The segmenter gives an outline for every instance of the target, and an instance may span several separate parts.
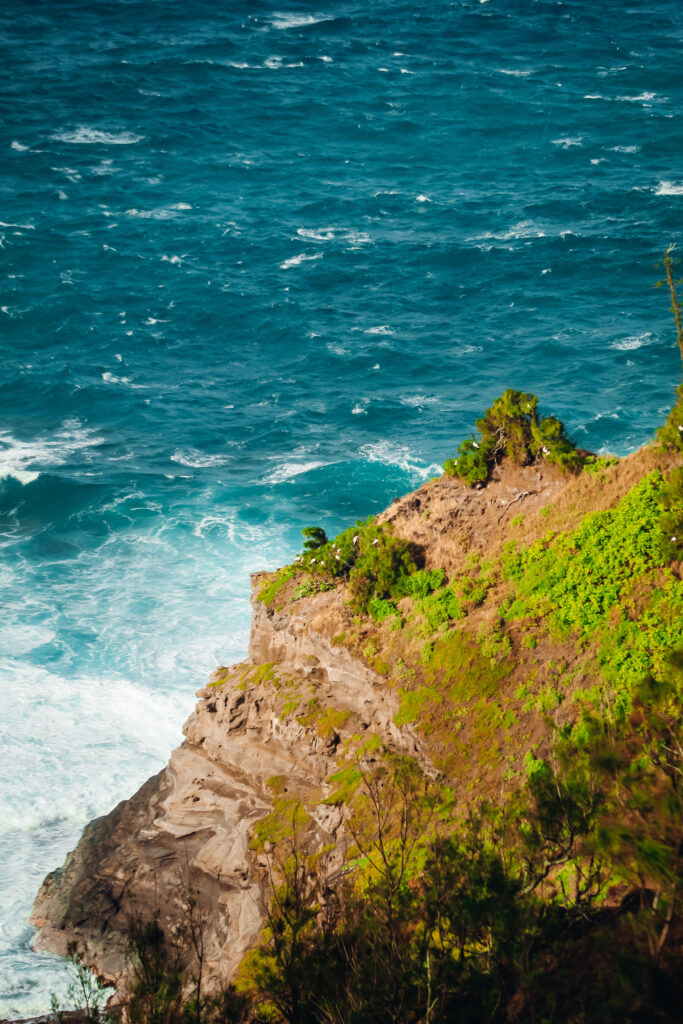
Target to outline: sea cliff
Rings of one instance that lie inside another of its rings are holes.
[[[357,782],[353,770],[392,753],[411,759],[425,777],[448,789],[456,818],[475,802],[494,799],[501,803],[523,783],[530,758],[538,765],[550,753],[556,733],[581,719],[581,695],[618,690],[608,636],[622,628],[622,650],[638,651],[640,669],[657,673],[679,642],[680,604],[672,627],[670,607],[660,609],[659,589],[681,589],[681,562],[655,554],[612,570],[611,584],[590,554],[582,572],[596,575],[589,584],[600,605],[592,619],[574,611],[569,592],[559,603],[534,574],[534,559],[568,574],[576,569],[595,529],[606,531],[597,545],[629,548],[621,523],[645,516],[635,533],[644,537],[658,528],[657,494],[679,457],[649,445],[623,460],[599,460],[579,474],[568,475],[542,460],[520,466],[503,459],[482,488],[473,489],[455,477],[439,477],[390,505],[373,526],[410,545],[420,567],[410,577],[430,584],[388,600],[373,615],[353,604],[347,580],[295,566],[283,573],[254,575],[249,657],[242,663],[215,671],[184,727],[185,740],[164,768],[132,797],[89,825],[63,866],[45,878],[31,917],[38,930],[35,948],[64,954],[73,941],[100,976],[126,990],[131,921],[156,919],[167,936],[180,935],[187,922],[190,902],[202,908],[204,985],[214,991],[235,979],[247,952],[258,944],[268,914],[276,851],[301,810],[307,855],[325,849],[329,884],[334,885],[353,839],[347,824]],[[627,628],[646,609],[670,625],[668,639],[640,647]]]

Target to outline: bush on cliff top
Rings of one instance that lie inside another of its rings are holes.
[[[405,593],[405,581],[418,570],[419,550],[416,546],[395,536],[391,524],[378,524],[373,516],[366,521],[358,521],[355,526],[345,530],[334,539],[312,550],[305,550],[297,557],[296,564],[302,569],[314,574],[347,581],[354,606],[360,611],[367,611],[371,601],[398,597]]]
[[[447,460],[444,466],[447,475],[457,476],[470,486],[482,485],[487,482],[494,467],[506,455],[515,465],[526,465],[543,458],[568,472],[580,470],[584,460],[572,441],[567,437],[562,422],[554,417],[538,418],[538,399],[535,395],[507,389],[476,423],[481,437],[465,439],[459,447],[456,458]]]

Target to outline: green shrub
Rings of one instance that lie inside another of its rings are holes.
[[[396,616],[400,617],[397,607],[392,601],[381,598],[371,598],[368,602],[368,612],[373,619],[378,623],[380,623],[391,617]]]
[[[676,389],[676,401],[664,425],[657,430],[657,435],[662,445],[666,450],[673,451],[683,451],[683,384]]]
[[[492,584],[492,580],[482,571],[477,579],[469,576],[463,576],[454,583],[454,587],[458,590],[460,594],[470,607],[476,607],[483,602]]]
[[[511,652],[512,646],[510,638],[503,631],[502,624],[498,623],[488,623],[482,625],[479,630],[477,638],[480,645],[482,655],[490,660],[494,664],[503,660]]]
[[[683,468],[677,466],[671,473],[660,494],[660,501],[662,510],[661,523],[661,534],[662,556],[667,561],[683,561]]]
[[[619,459],[614,456],[601,456],[589,455],[585,458],[583,467],[584,471],[593,474],[597,475],[601,474],[603,470],[618,463]]]
[[[483,485],[488,479],[492,466],[492,456],[490,448],[473,438],[468,438],[462,442],[458,450],[456,459],[446,461],[445,468],[448,475],[457,476],[470,486]]]
[[[297,585],[291,598],[290,601],[293,602],[301,598],[312,596],[318,592],[318,582],[313,580],[307,580],[302,583]]]
[[[431,632],[435,631],[441,625],[450,621],[463,618],[464,614],[461,601],[453,592],[450,587],[446,587],[421,600],[418,605],[418,610],[425,618]]]
[[[634,578],[654,568],[665,565],[668,559],[662,535],[662,475],[655,471],[646,477],[629,492],[615,508],[588,514],[577,530],[555,537],[551,534],[512,556],[503,567],[504,576],[515,583],[517,601],[506,612],[506,617],[521,617],[525,614],[550,614],[557,628],[564,632],[576,629],[587,636],[597,628]],[[672,497],[670,515],[679,517],[683,511],[680,501]]]
[[[554,417],[547,417],[539,420],[537,412],[538,400],[535,395],[507,389],[475,424],[480,432],[480,439],[470,438],[461,443],[455,459],[447,460],[444,466],[447,475],[456,475],[471,487],[486,483],[494,466],[506,455],[517,465],[524,465],[543,458],[569,472],[580,470],[584,458],[577,450],[575,445],[567,436],[562,422]]]
[[[333,540],[311,550],[306,550],[296,559],[299,567],[319,576],[346,579],[352,596],[352,603],[358,611],[367,611],[371,600],[403,596],[406,578],[418,571],[416,559],[420,555],[416,546],[395,536],[391,524],[378,524],[373,516],[366,521],[358,521],[355,526],[345,530]]]
[[[583,462],[583,457],[577,450],[575,445],[566,435],[564,425],[557,418],[550,416],[538,422],[531,421],[531,430],[533,441],[531,452],[534,457],[542,456],[549,462],[558,466],[566,472],[576,472],[582,468]]]
[[[326,533],[320,526],[307,527],[303,529],[302,533],[305,539],[304,544],[304,551],[314,551],[324,546],[328,541]]]
[[[415,599],[423,599],[443,585],[445,578],[445,571],[442,569],[430,570],[422,569],[403,579],[402,584],[402,589],[404,594]]]

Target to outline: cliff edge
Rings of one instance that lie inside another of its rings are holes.
[[[296,807],[306,808],[306,850],[332,849],[331,865],[341,866],[350,839],[345,827],[350,768],[360,749],[367,760],[389,750],[413,758],[425,775],[450,786],[456,806],[494,795],[500,799],[523,777],[525,758],[544,756],[554,730],[578,716],[574,696],[604,680],[606,638],[630,613],[634,567],[590,623],[573,610],[562,629],[556,616],[572,606],[569,595],[533,591],[533,559],[556,565],[580,560],[586,522],[610,524],[634,514],[624,505],[636,491],[642,504],[677,460],[650,446],[622,460],[598,460],[593,471],[571,476],[542,461],[524,467],[501,461],[483,488],[474,489],[447,475],[392,503],[373,526],[411,545],[413,589],[364,609],[353,603],[348,579],[329,577],[312,566],[253,576],[253,613],[248,660],[214,673],[184,727],[185,739],[163,770],[112,812],[90,823],[63,866],[44,879],[30,920],[38,929],[34,948],[63,954],[74,941],[100,977],[125,986],[131,921],[157,919],[166,935],[178,934],[187,924],[189,902],[201,907],[206,979],[215,989],[234,978],[246,952],[258,943],[270,894],[273,852]],[[680,562],[645,564],[642,574],[666,571],[680,585]]]

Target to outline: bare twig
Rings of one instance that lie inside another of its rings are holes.
[[[539,493],[536,491],[521,491],[516,497],[506,504],[498,518],[498,522],[500,522],[507,511],[511,506],[517,502],[522,500],[527,497]]]

